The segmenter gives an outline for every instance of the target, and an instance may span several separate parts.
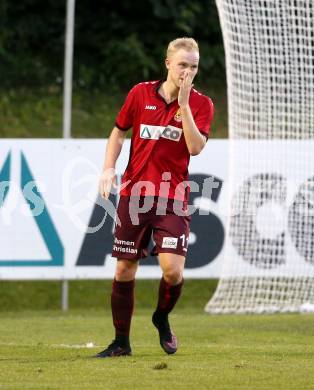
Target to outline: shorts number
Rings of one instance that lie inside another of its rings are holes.
[[[179,238],[182,239],[182,247],[185,247],[185,241],[187,241],[185,235],[186,234],[182,234]]]

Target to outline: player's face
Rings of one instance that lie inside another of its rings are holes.
[[[184,49],[180,49],[173,53],[171,57],[166,59],[166,66],[168,70],[168,79],[179,89],[185,73],[189,73],[191,77],[191,80],[193,80],[198,71],[199,55],[198,51],[188,51]]]

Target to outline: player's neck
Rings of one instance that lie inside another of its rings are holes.
[[[159,92],[164,99],[165,99],[167,103],[169,103],[177,99],[178,98],[179,88],[177,88],[177,86],[169,80],[167,79],[161,86],[159,90]]]

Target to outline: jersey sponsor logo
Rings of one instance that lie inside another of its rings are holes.
[[[145,110],[155,110],[158,108],[154,105],[146,105],[145,108]]]
[[[164,138],[177,142],[181,139],[182,129],[170,125],[165,127],[163,126],[157,126],[151,125],[141,124],[140,129],[140,138],[145,139],[150,139],[157,140],[161,138]]]
[[[174,116],[174,120],[178,122],[181,122],[182,121],[180,108],[179,108]]]
[[[172,237],[163,237],[162,248],[175,249],[177,248],[178,240],[178,238]]]
[[[148,126],[143,127],[143,130],[142,128],[142,124],[141,126],[141,130],[140,130],[141,132],[140,137],[143,138],[149,139],[153,139],[150,131],[148,127]]]

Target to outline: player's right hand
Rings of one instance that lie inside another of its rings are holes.
[[[113,168],[109,168],[105,170],[104,170],[100,178],[99,185],[99,192],[101,196],[105,199],[108,199],[110,194],[111,190],[112,187],[117,188],[116,176],[115,169]]]
[[[192,81],[194,76],[188,71],[186,71],[183,76],[183,80],[181,81],[180,86],[178,97],[178,103],[181,108],[185,108],[189,103],[190,92],[193,87]]]

